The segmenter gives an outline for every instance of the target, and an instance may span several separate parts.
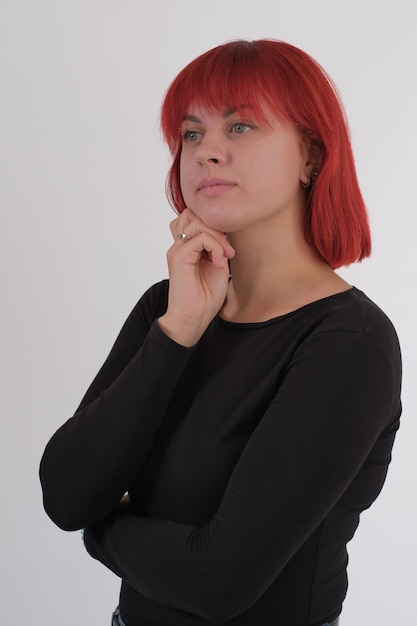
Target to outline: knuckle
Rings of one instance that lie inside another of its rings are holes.
[[[175,228],[176,228],[178,222],[178,218],[173,220],[172,220],[169,225],[171,232],[173,233]]]

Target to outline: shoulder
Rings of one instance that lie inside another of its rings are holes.
[[[317,303],[316,312],[318,316],[315,332],[336,332],[358,334],[368,337],[371,341],[385,345],[389,344],[398,345],[398,338],[394,327],[391,321],[381,308],[364,293],[354,287],[347,291],[325,299]]]
[[[350,362],[355,368],[369,370],[368,365],[372,362],[374,372],[384,369],[390,372],[398,387],[401,379],[401,355],[398,337],[392,322],[380,307],[364,293],[355,287],[347,291],[314,303],[313,311],[310,311],[309,330],[305,347],[319,346],[326,358],[331,352],[334,358],[345,359],[350,355]]]
[[[149,329],[155,320],[156,319],[164,314],[167,308],[168,298],[168,280],[166,279],[151,286],[141,297],[133,309],[131,316],[144,327]]]
[[[133,308],[124,323],[113,347],[112,351],[126,352],[130,358],[141,345],[156,319],[162,315],[165,311],[167,306],[168,292],[168,280],[163,280],[147,289]]]

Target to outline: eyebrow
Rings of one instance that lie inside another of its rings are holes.
[[[184,116],[183,121],[189,121],[197,123],[202,123],[202,120],[196,116],[188,114]],[[238,110],[238,108],[234,107],[234,108],[227,109],[222,112],[221,115],[224,119],[232,115]],[[240,105],[239,109],[244,108],[249,108],[249,105]]]
[[[201,123],[202,122],[201,119],[195,116],[187,114],[183,117],[183,121],[188,121],[197,123]]]

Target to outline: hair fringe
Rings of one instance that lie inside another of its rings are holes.
[[[309,190],[305,226],[305,237],[333,269],[360,261],[371,254],[371,238],[367,212],[358,182],[346,116],[339,94],[331,78],[317,62],[300,49],[281,41],[265,39],[254,41],[237,40],[218,46],[196,58],[180,72],[166,92],[161,112],[161,124],[163,135],[174,159],[167,178],[166,189],[168,200],[179,214],[185,207],[180,185],[179,171],[181,148],[180,126],[191,103],[216,111],[249,102],[253,113],[260,122],[267,123],[266,109],[271,109],[276,116],[293,124],[311,146],[317,147],[321,155],[317,178]]]

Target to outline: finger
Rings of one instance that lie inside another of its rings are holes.
[[[175,241],[181,244],[183,244],[203,233],[207,233],[216,239],[221,245],[227,258],[231,258],[234,254],[234,249],[230,244],[226,236],[223,232],[210,228],[190,211],[185,215],[185,220],[182,219],[182,215],[171,223],[171,231]]]
[[[178,234],[177,234],[176,238],[181,241],[184,242],[190,240],[192,237],[188,235],[185,231],[183,231]]]
[[[221,269],[225,268],[227,261],[227,257],[225,253],[224,245],[218,242],[218,240],[207,233],[203,233],[195,239],[197,239],[196,244],[200,244],[201,248],[201,255],[212,263],[214,267]]]
[[[179,258],[186,262],[191,262],[192,264],[196,264],[202,259],[209,261],[216,267],[222,269],[224,268],[227,261],[223,242],[219,242],[211,233],[203,232],[198,234],[184,244],[182,244],[178,247],[174,245],[173,248],[177,250],[177,253],[181,255]]]
[[[229,259],[234,256],[235,252],[224,234],[210,229],[202,230],[196,225],[191,223],[187,226],[187,230],[180,231],[176,236],[174,246],[177,244],[181,246],[185,244],[191,245],[191,241],[203,234],[207,235],[218,243],[222,251],[222,255]]]
[[[194,219],[197,219],[194,213],[190,209],[186,208],[181,214],[170,223],[170,229],[174,239],[176,238],[178,234],[184,230],[189,223]]]

